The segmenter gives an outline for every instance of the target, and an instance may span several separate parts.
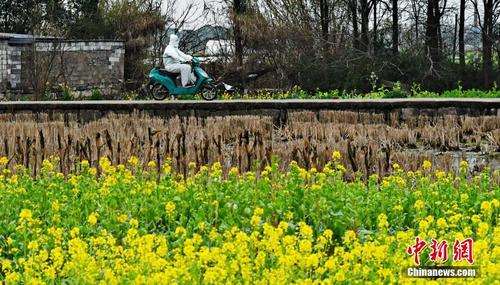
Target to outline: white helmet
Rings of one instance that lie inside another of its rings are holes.
[[[170,36],[169,45],[171,45],[176,48],[178,48],[179,42],[178,36],[174,34],[171,34]]]

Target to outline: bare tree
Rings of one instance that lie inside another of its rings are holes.
[[[28,85],[27,87],[33,91],[35,101],[39,100],[53,90],[57,84],[64,80],[66,68],[64,62],[64,56],[65,52],[63,39],[67,37],[67,30],[56,26],[44,20],[44,6],[37,4],[31,12],[31,16],[29,29],[32,34],[30,46],[25,47],[22,53],[22,61],[29,67],[26,72]],[[42,37],[39,35],[51,35],[51,37]]]
[[[464,37],[465,33],[465,16],[466,0],[460,0],[459,25],[459,34],[458,38],[459,44],[459,60],[462,72],[462,74],[465,68],[465,41]]]
[[[395,56],[399,53],[399,15],[398,4],[398,0],[392,0],[392,51]]]
[[[235,55],[236,61],[238,66],[242,66],[243,62],[243,36],[241,28],[241,22],[240,18],[246,11],[246,0],[233,0],[232,7],[232,16],[233,28],[235,48]]]
[[[355,49],[360,49],[359,27],[358,24],[358,0],[349,0],[348,5],[350,12],[351,19],[353,28],[353,45]]]
[[[414,24],[412,26],[414,29],[414,38],[413,45],[417,47],[420,43],[420,27],[422,23],[423,14],[424,12],[426,3],[422,1],[418,0],[410,0],[410,16],[413,20]]]
[[[441,19],[446,9],[447,0],[442,1],[438,0],[427,0],[427,10],[426,33],[426,47],[430,56],[430,59],[434,61],[439,61],[440,53],[440,42],[441,34],[440,36],[441,26]]]
[[[493,56],[493,45],[496,41],[494,33],[494,24],[498,21],[500,12],[500,0],[482,0],[481,4],[478,0],[471,0],[481,29],[482,39],[483,67],[483,80],[484,88],[490,88],[492,84]],[[483,11],[482,16],[480,11],[481,7]]]
[[[320,13],[321,31],[323,39],[325,43],[328,42],[329,38],[330,26],[330,4],[329,0],[320,0],[319,7],[320,5]],[[326,45],[323,46],[326,47]]]

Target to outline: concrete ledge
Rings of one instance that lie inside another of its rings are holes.
[[[326,113],[346,112],[337,115],[337,121],[348,123],[356,118],[368,124],[384,123],[388,125],[395,126],[404,123],[413,128],[421,123],[434,122],[446,116],[458,118],[459,116],[476,117],[489,117],[500,122],[500,99],[386,99],[382,100],[260,100],[194,101],[50,101],[32,101],[0,102],[0,123],[6,121],[14,121],[33,120],[39,122],[57,120],[62,120],[66,123],[75,122],[83,124],[101,119],[109,115],[127,115],[138,112],[145,115],[166,119],[176,117],[192,117],[203,118],[233,116],[251,116],[272,118],[273,124],[278,127],[287,126],[290,116],[307,116],[314,115],[318,122]]]
[[[211,102],[203,101],[20,101],[0,102],[0,112],[28,111],[37,112],[51,110],[87,110],[110,111],[131,111],[136,110],[140,111],[153,110],[176,110],[225,111],[229,113],[236,111],[245,111],[265,109],[291,110],[350,110],[354,111],[365,110],[385,110],[409,108],[424,109],[457,108],[471,108],[477,111],[483,110],[500,109],[500,98],[498,99],[387,99],[373,100],[369,99],[351,100],[347,99],[335,100],[236,100],[213,101]]]

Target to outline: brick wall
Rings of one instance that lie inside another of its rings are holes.
[[[0,84],[5,87],[0,87],[0,97],[2,92],[16,91],[22,93],[33,93],[33,77],[41,81],[51,81],[55,87],[61,83],[65,83],[74,90],[88,95],[91,90],[96,88],[106,94],[120,90],[124,75],[124,60],[125,52],[123,42],[109,41],[86,41],[38,42],[34,44],[18,45],[9,45],[4,41],[0,41]]]
[[[7,67],[8,61],[7,51],[8,45],[2,42],[0,42],[0,99],[6,88],[6,84],[8,80],[8,75],[9,75]]]

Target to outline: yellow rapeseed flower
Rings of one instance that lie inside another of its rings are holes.
[[[343,243],[346,245],[350,245],[355,241],[357,240],[356,233],[354,231],[350,230],[349,230],[345,232],[344,237]]]
[[[464,168],[463,169],[467,168],[468,165],[467,161],[463,160],[460,162],[460,168]]]
[[[422,165],[422,168],[425,170],[427,170],[431,168],[432,167],[432,163],[430,161],[426,160],[425,159]]]
[[[438,180],[442,180],[446,177],[446,173],[444,171],[436,170],[435,175]]]
[[[438,218],[436,222],[439,229],[446,229],[447,227],[447,223],[445,219],[443,218]]]
[[[254,215],[260,216],[263,215],[264,211],[262,208],[258,207],[256,207],[254,211]]]
[[[6,166],[6,165],[8,162],[8,158],[4,156],[0,157],[0,166]]]
[[[421,210],[423,209],[425,205],[423,201],[421,200],[417,200],[414,205],[415,209],[417,210]]]
[[[490,202],[486,201],[483,201],[481,204],[481,211],[484,215],[488,217],[491,216],[492,212],[492,208]]]
[[[174,203],[170,201],[165,205],[165,209],[168,216],[173,216],[173,215],[175,212],[176,207],[175,203]]]
[[[487,223],[483,222],[480,222],[478,228],[477,233],[478,237],[483,238],[487,235],[489,229],[489,225]]]
[[[42,169],[46,170],[47,171],[52,171],[54,168],[53,164],[48,160],[46,159],[42,161]]]
[[[333,231],[329,229],[326,229],[323,234],[324,236],[327,240],[331,240],[333,237]]]
[[[70,232],[70,236],[71,238],[75,238],[78,237],[79,233],[80,235],[80,229],[77,227],[73,227],[75,228],[72,228]]]
[[[39,247],[39,243],[36,241],[30,241],[28,244],[28,249],[32,251],[37,251]]]
[[[128,216],[124,214],[119,214],[117,218],[120,223],[125,223],[127,221],[128,217]]]
[[[261,221],[261,217],[257,215],[253,215],[250,220],[250,224],[254,227],[258,227],[259,226]]]
[[[88,171],[91,176],[96,176],[97,172],[97,169],[95,168],[90,168]]]
[[[387,216],[383,213],[382,213],[377,217],[378,224],[377,224],[380,229],[385,229],[389,227],[389,224],[387,220]]]
[[[301,222],[297,225],[299,225],[300,233],[302,237],[307,238],[312,238],[313,234],[313,231],[311,227],[305,223],[303,222]]]
[[[468,194],[464,193],[462,194],[461,195],[461,201],[464,202],[468,200],[469,198]]]
[[[237,167],[232,167],[230,170],[228,175],[232,177],[237,176],[239,173],[239,171]]]
[[[88,160],[82,160],[81,162],[81,166],[84,168],[88,168],[90,165]]]
[[[481,220],[480,216],[476,214],[477,215],[474,215],[471,217],[471,221],[475,224],[480,222]]]
[[[5,280],[6,284],[17,284],[20,280],[21,277],[19,273],[17,272],[10,272],[5,275]]]
[[[137,166],[139,163],[139,159],[135,156],[131,156],[127,161],[130,165],[135,166]]]
[[[183,236],[187,232],[185,228],[180,226],[178,227],[176,227],[175,232],[175,233],[178,237]]]
[[[27,209],[22,209],[19,215],[20,221],[31,221],[32,219],[32,214],[31,210]]]
[[[337,170],[342,173],[345,173],[346,172],[346,168],[342,165],[338,164],[340,165],[337,165]]]
[[[426,220],[421,220],[419,223],[419,228],[421,232],[426,232],[429,228],[429,222]]]
[[[138,226],[139,224],[137,219],[133,218],[131,220],[130,218],[129,225],[133,228],[138,228]]]
[[[335,162],[339,162],[341,160],[342,156],[340,152],[336,150],[336,151],[333,152],[332,157]]]
[[[90,214],[87,220],[88,223],[92,226],[94,226],[97,222],[98,218],[98,214],[97,214],[94,212]]]

